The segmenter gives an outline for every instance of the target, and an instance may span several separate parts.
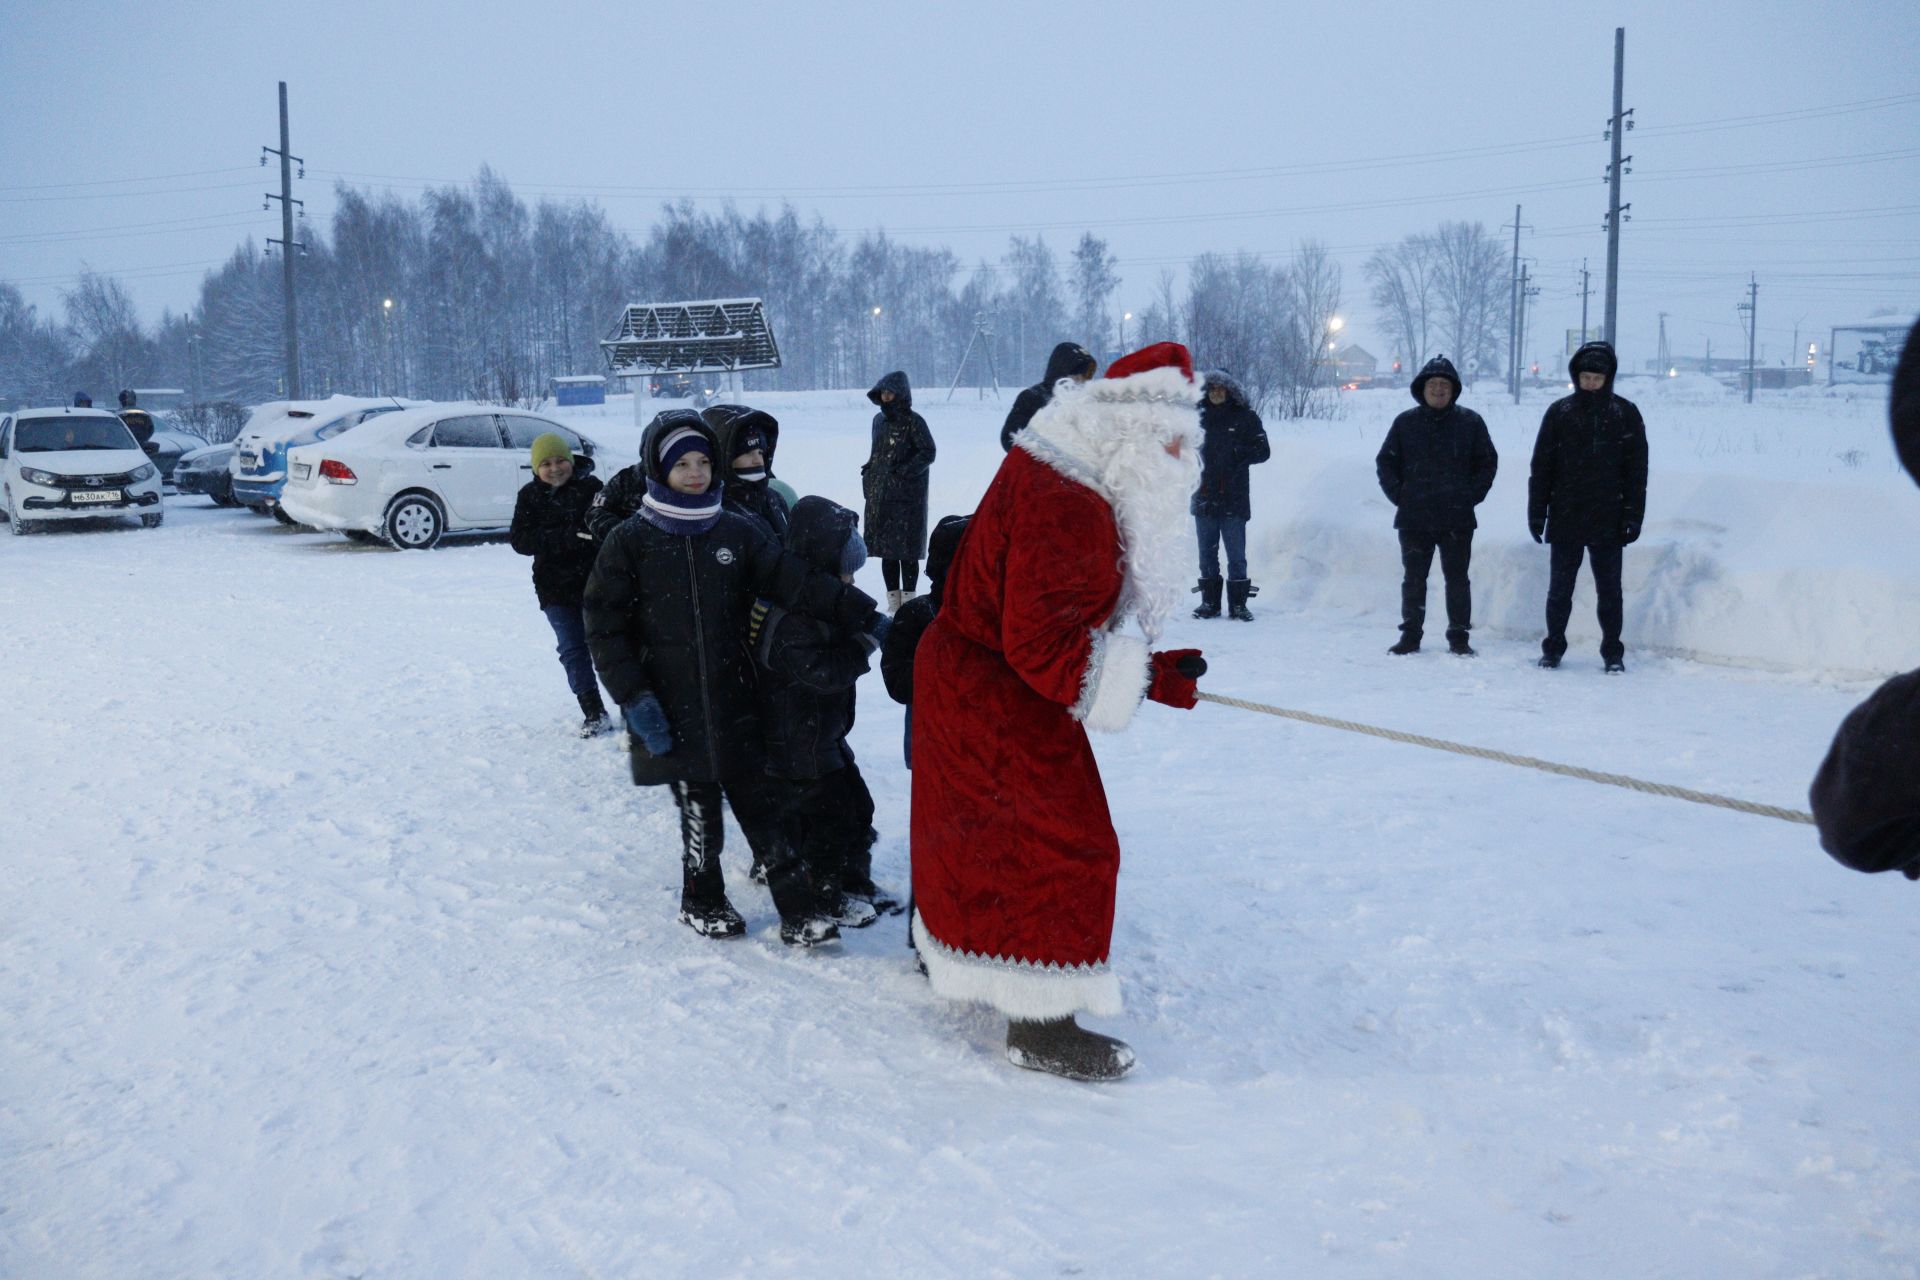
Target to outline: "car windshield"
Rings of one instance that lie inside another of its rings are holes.
[[[21,453],[100,450],[137,450],[138,446],[127,429],[118,419],[86,416],[25,419],[17,424],[15,436],[16,449]]]

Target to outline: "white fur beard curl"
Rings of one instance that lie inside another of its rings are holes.
[[[1136,616],[1148,641],[1156,641],[1186,593],[1194,562],[1190,501],[1201,475],[1198,387],[1175,368],[1151,370],[1122,379],[1063,385],[1019,439],[1035,456],[1095,489],[1111,503],[1121,537],[1124,584],[1115,619]],[[1177,441],[1181,447],[1178,459],[1166,452]]]

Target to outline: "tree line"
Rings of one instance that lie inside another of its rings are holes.
[[[471,185],[430,189],[412,201],[339,184],[330,226],[305,230],[306,249],[296,261],[302,390],[311,397],[337,392],[533,404],[545,395],[549,376],[605,372],[599,344],[627,303],[738,296],[763,297],[783,355],[783,367],[747,375],[749,388],[865,387],[888,369],[904,368],[922,385],[1031,382],[1055,342],[1071,339],[1108,358],[1123,345],[1167,338],[1186,342],[1203,365],[1231,369],[1258,405],[1284,416],[1322,415],[1332,407],[1334,322],[1342,303],[1342,270],[1325,245],[1308,240],[1285,262],[1250,254],[1205,254],[1191,262],[1183,288],[1167,270],[1130,323],[1114,307],[1121,276],[1107,242],[1088,232],[1063,256],[1041,237],[1013,236],[1000,260],[966,266],[948,249],[901,245],[882,230],[847,234],[793,209],[701,212],[689,202],[671,203],[641,240],[618,229],[589,201],[525,203],[501,177],[485,169]],[[53,317],[26,303],[18,289],[0,280],[0,404],[61,403],[78,387],[108,402],[119,387],[179,385],[198,403],[255,403],[283,396],[282,265],[247,242],[204,278],[196,305],[145,328],[123,283],[84,270]],[[1454,222],[1376,252],[1364,269],[1394,359],[1414,363],[1441,349],[1490,369],[1504,352],[1509,289],[1498,243],[1481,223]]]

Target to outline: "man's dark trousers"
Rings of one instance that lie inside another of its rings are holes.
[[[1423,635],[1428,579],[1435,551],[1439,552],[1444,580],[1449,637],[1466,635],[1471,626],[1471,585],[1468,577],[1473,529],[1443,531],[1403,529],[1398,531],[1404,570],[1402,589],[1402,632],[1416,639]]]
[[[1605,661],[1617,661],[1625,655],[1621,635],[1623,622],[1622,574],[1623,546],[1556,541],[1550,545],[1550,581],[1546,603],[1547,635],[1542,644],[1543,655],[1559,658],[1567,650],[1566,630],[1571,614],[1577,576],[1584,556],[1590,560],[1597,597],[1597,614],[1602,633],[1601,655]]]

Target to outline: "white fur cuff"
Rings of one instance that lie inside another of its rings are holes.
[[[917,910],[912,919],[912,935],[934,992],[949,999],[987,1003],[1013,1019],[1050,1020],[1084,1011],[1099,1016],[1117,1016],[1123,1008],[1117,976],[1105,965],[1060,966],[980,956],[950,948],[931,936]]]
[[[1071,715],[1089,730],[1101,732],[1117,732],[1126,728],[1147,692],[1150,676],[1150,657],[1145,641],[1133,636],[1096,630],[1092,634],[1092,644],[1078,700],[1070,710]]]

